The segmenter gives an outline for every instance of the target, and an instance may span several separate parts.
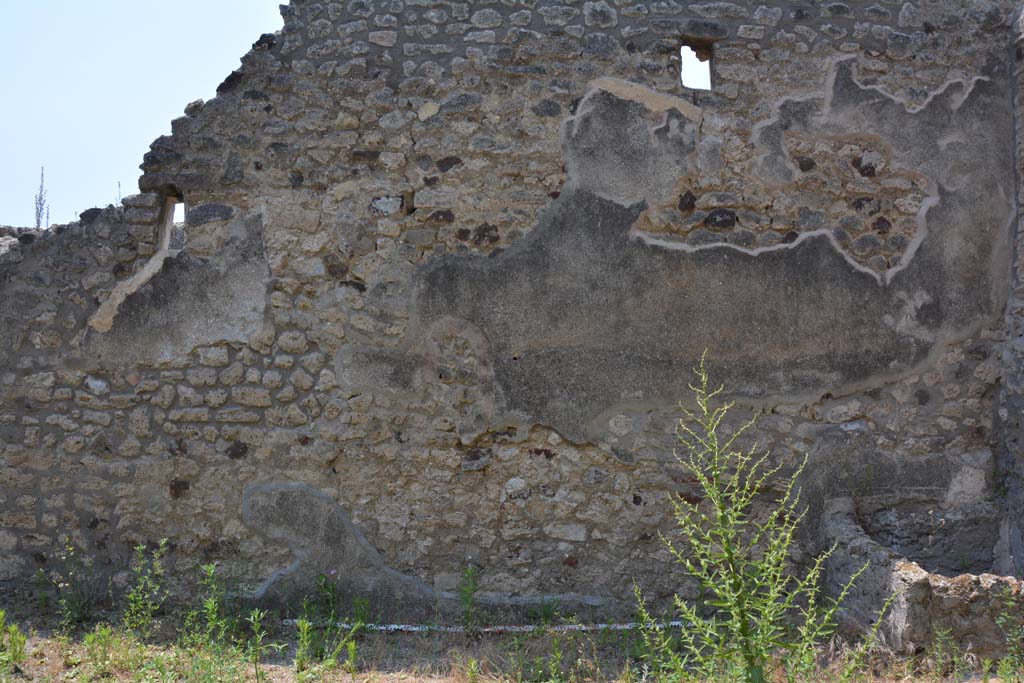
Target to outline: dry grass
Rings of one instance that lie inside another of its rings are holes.
[[[296,666],[299,645],[297,623],[268,616],[260,627],[267,632],[257,674],[252,657],[250,628],[244,621],[245,608],[222,599],[214,619],[225,626],[226,637],[209,639],[208,618],[188,621],[181,610],[202,608],[203,602],[197,595],[194,606],[177,605],[178,612],[158,614],[149,642],[143,643],[121,627],[124,608],[109,600],[88,613],[89,624],[69,631],[61,629],[62,616],[55,599],[38,592],[0,598],[0,610],[7,608],[7,621],[29,635],[25,658],[13,671],[3,665],[3,642],[0,638],[0,683],[265,683],[363,682],[386,683],[425,681],[441,683],[629,683],[678,681],[649,675],[643,637],[635,631],[556,632],[546,628],[530,634],[378,633],[364,631],[355,636],[353,649],[338,647],[334,658],[311,658],[308,667]],[[879,648],[861,660],[855,657],[856,650],[835,642],[821,654],[821,666],[809,683],[827,682],[848,683],[1024,683],[1024,670],[1001,681],[986,671],[996,671],[993,665],[946,646],[915,657],[903,657]],[[367,613],[367,608],[340,607],[344,602],[336,591],[321,591],[313,602],[304,604],[303,613],[329,624],[329,615]],[[479,625],[489,621],[468,595],[461,622]],[[526,617],[537,623],[562,623],[556,607]],[[328,650],[349,632],[314,627],[315,636],[334,635],[324,639]],[[788,683],[781,672],[775,672],[772,683]],[[851,661],[859,663],[854,672],[849,671]]]
[[[294,630],[286,626],[271,630],[270,640],[276,648],[261,660],[259,680],[243,646],[216,650],[183,646],[165,638],[161,644],[145,645],[117,630],[101,627],[71,635],[33,635],[28,642],[28,658],[15,673],[0,674],[0,683],[80,681],[84,683],[101,681],[143,683],[184,682],[311,683],[315,681],[346,683],[394,683],[417,681],[444,683],[567,683],[591,681],[634,683],[645,680],[642,667],[632,658],[638,654],[636,635],[627,633],[605,634],[581,633],[471,638],[455,634],[364,634],[357,639],[358,655],[354,668],[340,663],[318,663],[302,673],[296,671]],[[854,680],[870,683],[930,683],[1000,681],[996,676],[978,673],[978,662],[961,655],[952,658],[941,673],[927,657],[901,658],[883,652],[868,660]],[[817,681],[841,681],[840,669],[846,659],[840,647],[816,677]]]

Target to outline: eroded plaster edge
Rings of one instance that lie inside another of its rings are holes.
[[[934,99],[945,93],[951,86],[958,85],[963,87],[963,92],[957,95],[952,101],[951,111],[957,111],[972,93],[978,82],[987,82],[992,80],[987,76],[975,76],[968,78],[950,78],[940,86],[930,91],[920,104],[912,104],[906,99],[898,96],[880,85],[864,85],[858,76],[855,70],[851,70],[851,78],[858,87],[866,91],[874,91],[886,98],[902,106],[908,114],[917,114],[932,105]],[[843,55],[829,60],[831,64],[826,81],[826,85],[823,114],[827,114],[831,110],[834,93],[834,83],[840,64],[851,62],[855,67],[858,56]]]
[[[702,109],[679,97],[660,92],[640,84],[620,79],[609,77],[600,77],[590,82],[587,87],[593,90],[602,90],[623,99],[639,103],[655,113],[660,113],[673,109],[677,110],[682,115],[698,125],[703,122],[703,113]]]
[[[880,273],[856,261],[839,243],[828,228],[801,233],[797,239],[789,243],[750,248],[724,242],[696,245],[679,240],[656,237],[643,231],[632,229],[628,236],[649,246],[690,253],[721,248],[730,249],[755,257],[763,253],[795,248],[807,240],[819,236],[825,236],[835,251],[856,271],[869,275],[881,286],[890,285],[896,275],[907,268],[928,235],[927,212],[939,204],[941,198],[937,182],[929,177],[929,191],[918,210],[916,217],[917,231],[896,265]],[[930,93],[922,105],[914,106],[879,86],[866,86],[857,77],[856,73],[851,73],[852,80],[861,90],[873,91],[903,107],[911,115],[918,114],[932,104],[934,99],[954,85],[960,85],[963,89],[953,104],[954,111],[960,108],[973,91],[978,82],[992,80],[985,76],[976,76],[969,79],[951,79]],[[662,99],[675,100],[679,99],[659,93],[639,84],[608,78],[600,78],[591,82],[590,86],[642,104],[656,112],[662,112],[671,107],[654,108]],[[831,109],[835,82],[841,64],[856,62],[856,57],[843,56],[832,60],[825,83],[825,96],[821,111],[816,118],[823,120]],[[767,121],[756,124],[755,129],[762,128],[778,121],[780,108],[784,102],[819,99],[816,95],[803,98],[786,98],[775,107],[776,115]],[[697,111],[701,121],[703,116],[700,109],[681,99],[681,103]]]
[[[127,298],[145,285],[162,270],[165,260],[175,254],[170,247],[175,207],[178,201],[173,197],[165,197],[159,223],[158,250],[142,268],[130,277],[117,284],[110,294],[88,321],[88,325],[98,332],[106,334],[111,330],[120,307]]]

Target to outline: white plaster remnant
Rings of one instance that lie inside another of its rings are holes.
[[[963,466],[954,476],[950,484],[943,502],[943,507],[952,508],[973,504],[983,499],[985,494],[987,477],[985,470],[970,466]]]

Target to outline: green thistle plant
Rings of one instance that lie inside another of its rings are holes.
[[[737,441],[756,425],[753,418],[728,435],[721,427],[734,403],[715,404],[724,387],[712,388],[703,356],[692,389],[697,408],[684,411],[675,431],[683,447],[675,456],[699,486],[699,499],[674,497],[676,522],[685,542],[679,546],[665,540],[675,559],[701,587],[703,599],[694,604],[676,596],[673,603],[685,625],[677,632],[655,626],[638,590],[641,621],[648,625],[643,634],[650,666],[661,679],[766,683],[770,666],[777,661],[790,682],[803,679],[815,669],[817,646],[834,634],[838,607],[866,565],[849,580],[836,600],[820,595],[823,568],[834,547],[817,556],[802,577],[792,575],[789,558],[803,514],[797,482],[807,462],[806,458],[782,484],[782,491],[765,518],[758,520],[752,508],[779,474],[782,465],[770,466],[767,453],[736,449]]]

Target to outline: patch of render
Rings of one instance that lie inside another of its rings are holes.
[[[715,371],[730,385],[767,404],[830,392],[833,396],[884,384],[918,371],[936,353],[993,321],[1005,296],[1004,266],[990,270],[989,263],[1005,263],[1005,228],[1013,213],[1004,184],[1010,161],[999,133],[978,137],[972,155],[959,155],[956,186],[951,187],[941,154],[927,136],[908,134],[900,129],[956,129],[981,116],[997,131],[1007,131],[1011,121],[1007,98],[987,80],[950,108],[946,100],[929,99],[929,106],[912,114],[891,97],[880,101],[853,79],[849,62],[837,63],[845,78],[831,80],[834,119],[826,127],[856,126],[889,137],[944,188],[925,204],[933,211],[943,205],[915,258],[881,283],[878,275],[852,265],[828,234],[810,235],[785,248],[746,253],[728,247],[663,250],[658,242],[632,240],[632,227],[646,202],[671,187],[673,167],[683,173],[697,145],[697,129],[678,126],[635,95],[626,100],[598,87],[590,91],[564,129],[568,184],[536,230],[493,259],[446,257],[419,269],[417,329],[426,330],[438,316],[464,318],[482,329],[489,342],[497,387],[507,418],[548,425],[574,441],[601,439],[600,416],[619,410],[623,392],[658,404],[685,393],[686,380],[669,369],[693,365],[703,348],[718,348],[721,334],[736,338]],[[338,370],[354,386],[364,386],[380,360],[348,352]],[[819,362],[809,362],[805,340],[831,351]],[[745,291],[766,290],[744,308]],[[844,348],[847,366],[837,372],[837,350]],[[739,319],[759,333],[747,336],[734,322]],[[800,320],[779,328],[772,322],[796,315]],[[972,249],[946,249],[945,244],[973,243]],[[699,302],[683,296],[696,291],[702,292]],[[871,117],[859,113],[858,106],[871,110]],[[781,288],[754,283],[788,283]]]
[[[608,92],[622,99],[636,102],[642,105],[654,113],[661,113],[673,108],[699,127],[702,121],[703,115],[701,109],[682,98],[653,90],[625,80],[607,77],[602,77],[591,82],[588,87],[588,97],[598,91]]]
[[[286,579],[303,569],[305,577],[340,575],[357,584],[356,588],[362,592],[371,592],[385,584],[400,593],[423,599],[434,597],[431,590],[419,580],[387,568],[376,549],[370,545],[361,531],[351,521],[347,513],[330,497],[303,484],[291,483],[272,483],[247,487],[243,498],[242,517],[246,523],[273,541],[287,544],[296,557],[290,566],[274,571],[255,592],[255,598],[262,598]],[[307,585],[300,588],[307,591],[313,586]]]
[[[188,242],[182,249],[174,249],[171,240],[174,200],[167,200],[161,237],[161,251],[133,278],[116,289],[119,299],[100,309],[90,324],[94,331],[85,336],[85,347],[103,365],[124,365],[130,363],[172,363],[205,345],[247,342],[264,329],[269,274],[263,241],[262,215],[258,212],[213,216],[204,221],[204,214],[193,209]]]
[[[177,251],[171,249],[171,235],[174,223],[174,213],[177,200],[169,196],[164,201],[161,213],[158,237],[158,251],[142,268],[129,278],[119,283],[89,320],[89,326],[98,332],[105,333],[110,331],[119,308],[128,296],[134,293],[151,280],[163,267],[165,259],[175,256]]]
[[[823,520],[824,536],[843,550],[830,560],[829,579],[835,587],[866,561],[871,563],[850,600],[849,616],[864,626],[872,622],[890,594],[898,596],[885,618],[884,631],[895,650],[912,653],[928,645],[939,630],[946,630],[957,643],[984,657],[1000,657],[1003,653],[1003,634],[996,624],[1000,614],[1005,614],[1007,596],[1023,590],[1021,559],[1024,555],[1019,525],[1022,492],[1018,443],[1022,427],[1014,414],[1019,415],[1019,358],[1014,357],[1015,342],[1009,341],[1002,352],[1003,382],[999,389],[995,433],[990,445],[996,450],[962,455],[962,468],[949,480],[948,489],[921,493],[920,515],[958,506],[967,514],[952,527],[960,539],[939,539],[935,548],[928,548],[942,531],[938,527],[924,539],[900,531],[898,515],[889,511],[907,502],[891,500],[872,516],[864,511],[866,499],[840,497],[829,501]],[[1021,138],[1020,81],[1024,72],[1019,65],[1022,44],[1018,30],[1012,80],[1019,84],[1012,88],[1015,191],[1012,196],[1014,209],[1008,232],[1016,236],[1011,245],[1011,285],[1005,311],[1008,340],[1019,336],[1020,306],[1015,293],[1020,276],[1020,250]],[[985,492],[995,486],[1004,491],[1002,505],[996,507]],[[881,539],[873,525],[882,517],[888,516],[890,525]],[[894,533],[920,547],[905,550],[891,537]],[[971,547],[980,541],[983,545],[995,542],[988,554]],[[961,83],[965,96],[982,78],[974,78],[969,84]],[[981,567],[970,564],[990,554],[991,560],[981,559]]]
[[[897,265],[879,273],[854,259],[847,248],[840,244],[832,229],[821,229],[802,232],[792,242],[758,247],[746,247],[726,242],[714,242],[706,244],[693,244],[683,240],[660,237],[635,229],[632,235],[648,245],[691,252],[708,249],[733,249],[745,254],[754,255],[770,251],[796,248],[804,240],[823,236],[845,258],[851,267],[874,277],[880,285],[888,285],[898,273],[908,266],[927,235],[927,213],[940,202],[938,186],[933,180],[929,188],[929,193],[917,212],[916,221],[918,228]],[[955,112],[967,99],[977,83],[990,79],[984,76],[978,76],[968,79],[952,79],[930,93],[923,101],[911,102],[894,95],[881,86],[863,86],[851,72],[850,77],[859,87],[877,92],[885,98],[902,104],[908,113],[914,114],[925,110],[935,98],[944,95],[950,88],[957,88],[961,94],[953,96],[948,108]],[[832,109],[832,95],[841,65],[855,64],[855,57],[841,57],[834,60],[828,71],[825,91],[827,95],[821,111],[816,116],[821,127],[826,127]],[[953,143],[963,144],[967,141],[962,133],[956,132],[939,139],[939,148],[943,152]],[[778,123],[780,114],[773,118],[754,127],[754,137],[764,144],[760,131]],[[784,156],[787,164],[795,171],[794,163],[782,149],[767,152],[765,158],[773,154]],[[590,87],[612,91],[596,80]],[[785,104],[797,100],[782,100],[776,110],[780,113]],[[812,96],[804,102],[812,103],[818,100],[818,96]],[[1015,220],[1015,212],[1007,219],[1010,224]]]

